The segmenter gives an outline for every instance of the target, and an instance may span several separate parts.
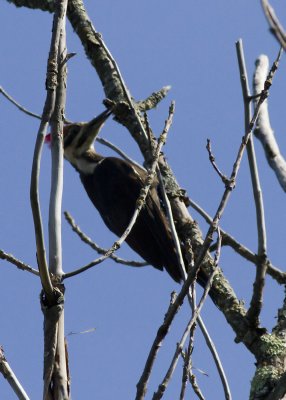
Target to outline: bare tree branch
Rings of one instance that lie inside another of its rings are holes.
[[[199,399],[201,400],[205,400],[205,399],[197,383],[196,377],[192,371],[192,361],[190,358],[189,370],[189,374],[188,372],[190,382],[194,391],[194,392]],[[183,353],[185,352],[182,352],[182,356],[185,361],[186,355]]]
[[[41,120],[42,117],[39,115],[32,112],[31,112],[22,106],[14,99],[1,87],[0,88],[0,93],[2,93],[4,97],[10,101],[13,104],[21,111],[28,115]]]
[[[118,147],[109,141],[103,138],[99,137],[97,137],[96,140],[97,143],[98,141],[101,145],[102,144],[111,149],[119,155],[125,160],[131,164],[135,165],[139,168],[145,171],[147,170],[141,165],[134,160],[132,159],[124,152]]]
[[[165,315],[163,323],[159,328],[157,332],[156,339],[153,343],[146,361],[143,372],[137,384],[137,391],[135,400],[143,400],[145,396],[147,389],[147,384],[149,380],[154,363],[158,352],[167,333],[169,329],[169,324],[166,324],[166,320],[173,305],[177,297],[177,295],[174,291],[171,295],[171,299],[169,307]]]
[[[215,161],[215,158],[212,152],[211,146],[211,142],[210,139],[207,139],[207,143],[206,148],[208,152],[209,156],[209,159],[214,169],[218,175],[221,179],[224,184],[226,184],[228,183],[228,179],[227,176],[222,173],[217,165]]]
[[[270,122],[268,108],[268,102],[266,101],[261,108],[260,116],[259,115],[254,133],[257,138],[261,143],[264,149],[265,155],[270,167],[272,168],[282,189],[286,192],[286,163],[285,159],[281,153],[272,128]],[[256,61],[256,67],[253,79],[253,89],[254,95],[258,95],[261,91],[264,83],[267,77],[269,65],[268,57],[262,54]]]
[[[82,241],[89,245],[92,249],[96,250],[99,254],[105,254],[108,250],[100,247],[85,234],[83,233],[70,214],[66,211],[65,210],[64,214],[67,221],[70,225],[73,231],[79,236]],[[110,258],[117,263],[129,266],[136,267],[143,267],[148,265],[148,263],[146,262],[141,262],[130,260],[125,260],[119,257],[114,254],[113,253],[110,257]]]
[[[258,261],[258,256],[246,247],[240,243],[233,237],[228,233],[221,229],[222,241],[222,246],[227,245],[231,247],[236,252],[247,260],[256,265]],[[270,260],[267,260],[267,273],[280,284],[286,284],[286,273],[277,268],[273,266]],[[212,219],[208,213],[199,206],[196,202],[189,198],[188,199],[191,207],[195,210],[204,218],[206,222],[210,224],[212,221]],[[212,250],[212,245],[210,249]]]
[[[152,400],[157,400],[161,399],[171,379],[177,364],[179,358],[191,330],[195,324],[200,313],[202,307],[207,297],[209,291],[211,287],[212,281],[216,273],[216,268],[218,265],[220,255],[221,243],[221,236],[219,232],[219,227],[218,230],[218,243],[217,250],[215,258],[215,267],[204,289],[203,295],[197,307],[195,308],[191,319],[187,325],[179,343],[177,345],[175,352],[168,370],[162,382],[159,386],[157,392],[153,396]],[[229,395],[226,399],[230,399]],[[141,397],[137,398],[141,400]]]
[[[275,387],[271,393],[267,396],[265,400],[283,400],[285,399],[286,389],[286,371],[280,378],[276,384]]]
[[[21,261],[16,258],[11,254],[9,254],[0,249],[0,258],[9,262],[17,267],[18,269],[29,272],[37,276],[39,276],[39,272],[38,271],[27,264]]]
[[[171,88],[171,86],[164,86],[163,88],[156,92],[154,92],[144,100],[139,101],[138,100],[137,105],[140,111],[143,112],[150,110],[156,107],[159,103],[162,100],[166,97],[168,93]]]
[[[262,308],[263,294],[263,290],[265,283],[265,278],[267,267],[267,255],[266,232],[264,212],[263,198],[257,165],[253,139],[251,134],[247,146],[247,151],[253,191],[256,212],[256,216],[258,237],[258,255],[260,262],[257,264],[255,281],[253,287],[253,294],[250,302],[250,306],[248,311],[247,316],[251,324],[258,327],[259,325],[259,316]],[[250,122],[251,112],[250,93],[243,49],[242,39],[236,43],[237,54],[240,72],[240,77],[242,89],[244,105],[245,123],[245,129],[247,129]]]
[[[162,191],[164,204],[167,211],[167,214],[170,224],[173,240],[176,246],[177,253],[179,257],[182,277],[184,281],[187,279],[187,275],[184,264],[184,261],[182,257],[181,248],[174,221],[171,206],[168,198],[166,192],[165,188],[161,174],[160,169],[158,169],[158,175],[161,191]],[[201,330],[204,338],[213,358],[219,373],[226,396],[226,398],[231,398],[227,396],[230,392],[229,387],[227,380],[219,355],[211,338],[203,321],[202,317],[198,314],[198,323]],[[188,298],[191,305],[192,302],[192,290],[189,291]],[[188,267],[193,267],[193,264]]]
[[[20,383],[17,378],[5,357],[4,352],[2,346],[0,346],[0,372],[3,376],[8,382],[11,387],[19,400],[30,400],[29,397]]]
[[[51,147],[52,166],[51,175],[51,187],[49,207],[49,270],[54,276],[55,280],[55,284],[60,280],[63,272],[62,267],[61,215],[63,182],[63,140],[62,135],[64,122],[66,95],[66,85],[67,73],[66,64],[67,60],[66,39],[66,13],[68,0],[60,0],[57,4],[55,11],[53,25],[53,31],[59,31],[59,42],[55,41],[53,50],[55,55],[56,63],[55,69],[57,73],[56,80],[56,96],[54,109],[51,118],[51,130],[52,134]],[[60,301],[49,304],[43,309],[45,320],[44,326],[45,328],[45,367],[44,374],[45,378],[44,387],[44,399],[49,400],[49,393],[53,392],[53,399],[58,400],[65,400],[69,399],[70,391],[68,372],[68,359],[66,351],[64,327],[64,286],[56,284],[57,289],[60,294]],[[55,352],[47,351],[49,349],[55,349]],[[49,357],[52,352],[54,357]]]
[[[271,29],[271,31],[274,35],[285,51],[286,49],[286,35],[284,30],[272,7],[270,6],[268,1],[266,0],[261,0],[262,5],[266,18],[267,19]]]
[[[49,301],[52,303],[53,299],[53,286],[50,279],[46,257],[46,253],[45,248],[39,197],[39,180],[40,170],[41,154],[46,130],[50,120],[54,108],[56,95],[57,75],[57,53],[54,48],[58,48],[60,37],[60,29],[54,29],[51,44],[47,70],[47,82],[46,86],[47,94],[42,116],[42,118],[37,137],[35,146],[31,176],[30,193],[30,199],[33,216],[37,250],[37,256],[40,275],[43,288]]]

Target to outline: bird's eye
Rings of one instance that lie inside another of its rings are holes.
[[[74,140],[79,132],[81,128],[79,125],[66,125],[64,128],[63,134],[64,136],[64,147],[66,148],[71,145]]]

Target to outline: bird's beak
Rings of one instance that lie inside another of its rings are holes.
[[[109,110],[106,110],[90,121],[87,124],[85,128],[85,131],[88,132],[89,138],[90,140],[91,138],[93,142],[94,141],[104,123],[107,119],[112,113],[112,110],[108,109]]]

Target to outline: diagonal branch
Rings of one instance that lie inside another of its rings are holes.
[[[272,32],[285,51],[286,49],[286,35],[284,30],[280,22],[275,13],[274,9],[269,4],[268,0],[261,0],[263,10],[270,26]]]
[[[231,247],[236,252],[247,260],[256,265],[258,261],[258,256],[250,250],[245,246],[240,243],[232,236],[221,228],[222,242],[222,246],[227,245]],[[274,266],[272,264],[268,259],[267,262],[267,273],[280,284],[286,284],[286,273],[282,271]],[[212,219],[208,213],[199,206],[196,202],[189,198],[188,197],[188,201],[191,207],[199,213],[205,220],[209,225],[212,221]]]
[[[78,235],[83,242],[89,245],[92,249],[96,251],[100,254],[105,254],[108,250],[100,247],[86,235],[83,233],[70,214],[66,211],[64,213],[66,220],[69,224],[74,232]],[[114,254],[111,254],[110,258],[117,263],[129,266],[136,267],[143,267],[147,265],[149,264],[146,262],[141,262],[130,260],[125,260],[119,257]],[[1,252],[0,255],[1,257]]]
[[[4,97],[17,107],[18,109],[28,115],[41,120],[42,117],[39,115],[32,112],[28,110],[22,106],[11,96],[1,87],[0,88],[0,93],[2,93]]]
[[[27,264],[14,257],[12,254],[9,254],[0,249],[0,258],[9,262],[12,264],[14,264],[18,269],[29,272],[37,276],[39,276],[39,272],[38,271]]]
[[[30,399],[22,386],[18,380],[15,374],[9,364],[4,354],[4,352],[2,346],[0,346],[0,372],[3,376],[8,382],[11,387],[19,400],[30,400]]]
[[[187,325],[179,343],[177,344],[175,352],[170,365],[166,374],[162,382],[159,386],[157,391],[154,395],[152,399],[154,400],[158,400],[162,398],[164,393],[173,374],[182,351],[186,341],[188,337],[196,322],[207,296],[212,284],[212,281],[216,273],[216,268],[217,268],[220,256],[221,244],[221,236],[218,228],[218,237],[217,252],[216,252],[214,269],[204,290],[203,295],[199,302],[198,306],[195,308],[191,319]],[[225,399],[230,399],[231,397],[228,391]],[[136,398],[140,399],[144,397],[138,396],[138,392]]]

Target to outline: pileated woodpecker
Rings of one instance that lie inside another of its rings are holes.
[[[99,212],[103,220],[109,229],[120,237],[128,225],[136,207],[136,202],[147,175],[146,171],[131,163],[117,157],[104,157],[95,151],[93,143],[104,123],[111,113],[109,109],[87,123],[79,123],[69,124],[64,127],[64,156],[79,173],[83,185],[90,199]],[[157,189],[158,182],[154,182],[149,191],[143,208],[126,240],[127,244],[146,261],[154,267],[160,270],[165,269],[176,282],[181,282],[181,277],[177,253],[172,238],[167,218],[162,210]]]

